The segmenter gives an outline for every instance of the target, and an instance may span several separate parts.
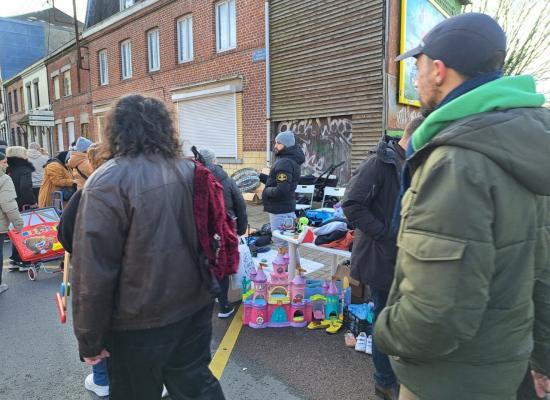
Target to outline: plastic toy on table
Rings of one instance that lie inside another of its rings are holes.
[[[292,236],[296,233],[296,223],[295,219],[291,217],[287,217],[279,228],[280,232],[285,235]]]
[[[339,202],[334,205],[334,211],[333,218],[344,218],[344,214],[341,202]]]
[[[298,221],[298,224],[297,229],[298,233],[302,233],[304,229],[306,229],[308,228],[309,220],[307,217],[300,217]]]

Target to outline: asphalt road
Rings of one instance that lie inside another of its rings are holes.
[[[369,356],[344,347],[342,334],[331,336],[322,331],[310,331],[292,328],[256,330],[243,326],[221,380],[226,397],[230,400],[264,400],[270,398],[289,400],[301,399],[324,400],[331,398],[350,400],[375,399],[372,378],[372,363]],[[31,282],[24,273],[11,273],[4,269],[3,281],[9,285],[9,290],[0,295],[0,400],[78,400],[99,399],[84,388],[83,381],[91,369],[79,361],[70,316],[65,326],[59,323],[54,298],[55,293],[61,281],[61,274],[51,275],[42,273],[36,282]],[[221,320],[213,316],[214,333],[212,348],[214,352],[229,326],[230,320]]]

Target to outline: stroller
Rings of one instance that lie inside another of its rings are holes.
[[[345,164],[345,160],[337,164],[333,164],[326,170],[318,176],[311,174],[303,176],[299,179],[298,185],[315,185],[315,190],[313,196],[313,201],[320,202],[322,201],[324,194],[325,187],[336,187],[338,183],[338,177],[332,173]],[[331,207],[338,202],[338,198],[325,198],[325,204],[329,207]],[[297,204],[309,204],[309,199],[305,196],[297,196]]]

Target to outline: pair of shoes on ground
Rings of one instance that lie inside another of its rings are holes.
[[[316,330],[323,329],[329,334],[335,334],[341,329],[343,325],[342,321],[336,318],[332,318],[328,320],[327,319],[323,320],[316,320],[312,321],[307,325],[307,329],[312,330]]]
[[[105,397],[109,395],[109,386],[103,386],[95,384],[93,380],[93,374],[90,374],[86,377],[85,382],[85,388],[90,391],[91,391],[100,397]],[[165,386],[163,386],[162,398],[166,398],[169,394]]]
[[[387,388],[382,386],[378,384],[375,384],[375,393],[378,398],[386,400],[398,400],[399,398],[399,386],[395,385]]]
[[[365,332],[361,332],[357,337],[356,339],[355,350],[361,352],[363,352],[367,354],[372,355],[372,335],[367,336]]]
[[[220,309],[218,313],[218,317],[222,319],[229,318],[235,311],[235,307],[231,305],[228,305],[224,306],[220,306]]]

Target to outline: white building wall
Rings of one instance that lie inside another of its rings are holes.
[[[22,76],[23,81],[24,101],[25,111],[28,115],[29,110],[28,107],[27,91],[26,87],[30,82],[31,88],[31,94],[33,107],[34,109],[38,108],[34,90],[33,82],[38,79],[39,90],[40,104],[40,108],[44,108],[50,105],[48,87],[48,78],[47,69],[44,64],[40,64],[30,70]]]

